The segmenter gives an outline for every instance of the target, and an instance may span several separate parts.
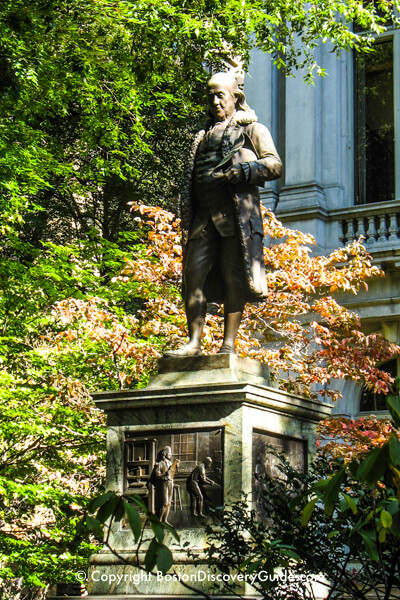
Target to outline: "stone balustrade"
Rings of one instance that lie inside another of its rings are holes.
[[[377,205],[365,205],[352,207],[335,211],[331,216],[338,224],[339,242],[344,245],[362,236],[364,239],[364,243],[370,251],[379,250],[383,248],[400,248],[400,204],[397,200]]]

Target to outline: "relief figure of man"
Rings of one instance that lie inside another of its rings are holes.
[[[212,460],[209,456],[203,459],[201,464],[196,466],[188,477],[187,480],[186,486],[190,496],[191,514],[196,517],[205,517],[205,502],[207,498],[205,489],[205,485],[217,485],[214,481],[208,478],[205,470],[211,468]]]
[[[256,116],[246,103],[243,92],[239,89],[233,73],[217,73],[208,81],[207,94],[211,119],[207,127],[196,135],[191,157],[187,189],[182,198],[183,259],[183,293],[189,333],[189,342],[176,350],[167,352],[167,356],[201,356],[201,341],[208,301],[224,305],[224,338],[219,353],[235,353],[235,342],[245,303],[265,300],[267,291],[263,250],[263,228],[258,187],[281,176],[282,164],[268,129],[257,122]]]
[[[155,488],[156,513],[162,522],[168,523],[168,518],[170,511],[172,502],[175,470],[179,464],[179,460],[172,461],[172,452],[170,446],[165,446],[160,452],[158,462],[155,463],[150,480]]]

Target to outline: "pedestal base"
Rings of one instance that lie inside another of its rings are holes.
[[[145,389],[109,392],[93,394],[96,405],[107,413],[107,488],[124,493],[138,493],[151,509],[157,508],[160,498],[156,489],[145,485],[161,450],[167,446],[172,449],[172,458],[180,461],[174,480],[174,503],[169,519],[181,536],[181,544],[188,542],[193,553],[200,557],[206,545],[204,521],[192,515],[186,481],[188,476],[207,456],[213,460],[207,476],[219,485],[209,486],[207,493],[215,504],[229,504],[240,499],[242,492],[257,497],[255,471],[273,473],[275,464],[267,454],[267,444],[272,445],[286,453],[290,461],[299,468],[306,468],[308,460],[315,454],[315,425],[330,414],[330,406],[277,390],[270,386],[269,369],[255,361],[231,355],[216,355],[211,357],[167,358],[160,360],[160,372]],[[132,566],[124,565],[106,548],[91,558],[88,589],[91,598],[136,599],[201,598],[196,592],[184,588],[179,581],[163,578],[137,579],[142,574]],[[208,570],[167,539],[174,554],[174,566],[171,570],[195,588],[211,593]],[[113,529],[109,544],[120,554],[134,558],[133,535],[127,527],[118,526]],[[246,598],[256,598],[251,587],[243,582],[238,591]],[[221,593],[217,599],[229,597]]]

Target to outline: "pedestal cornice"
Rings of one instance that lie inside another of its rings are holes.
[[[115,411],[134,411],[134,409],[155,409],[168,406],[212,405],[226,403],[237,403],[297,417],[317,422],[330,415],[330,405],[273,388],[269,384],[269,369],[257,361],[232,355],[215,355],[186,358],[162,359],[160,363],[160,371],[147,388],[136,390],[119,390],[95,393],[92,395],[97,407],[107,413]],[[200,376],[202,383],[197,382]]]

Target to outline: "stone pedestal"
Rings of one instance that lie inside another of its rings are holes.
[[[205,546],[204,522],[212,522],[209,515],[206,520],[192,516],[186,482],[187,475],[208,455],[214,463],[206,475],[217,484],[207,487],[207,494],[214,505],[229,504],[241,498],[242,491],[256,497],[254,471],[273,471],[274,465],[266,456],[266,445],[271,444],[285,452],[296,466],[304,469],[315,450],[315,430],[317,422],[329,416],[330,408],[326,405],[280,391],[270,386],[269,369],[255,361],[231,355],[217,355],[209,357],[161,359],[158,372],[146,389],[94,393],[95,404],[107,413],[107,488],[124,493],[138,493],[152,509],[157,501],[154,491],[146,483],[158,454],[164,446],[172,447],[172,458],[181,460],[174,479],[174,500],[169,520],[179,532],[182,544],[188,542],[193,553],[200,557]],[[162,599],[182,597],[196,598],[196,594],[184,588],[179,582],[147,578],[133,567],[124,565],[106,548],[92,557],[89,575],[89,595],[97,600],[110,596],[137,600],[147,598]],[[111,532],[110,545],[127,559],[134,553],[133,537],[129,529],[120,525]],[[196,576],[200,569],[172,539],[165,541],[174,551],[174,568],[177,573]],[[192,586],[208,591],[210,582],[192,581]],[[245,596],[248,591],[244,585],[241,593]]]

